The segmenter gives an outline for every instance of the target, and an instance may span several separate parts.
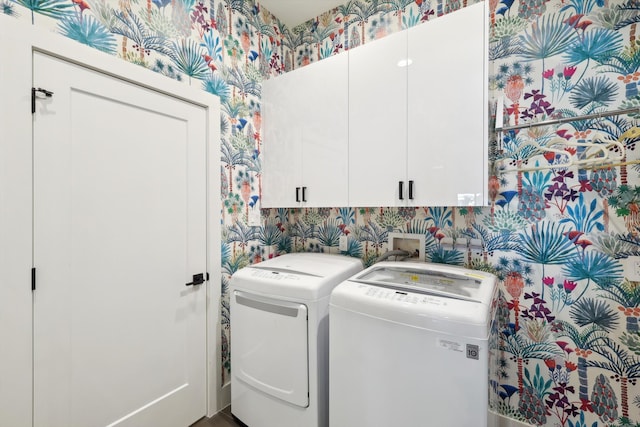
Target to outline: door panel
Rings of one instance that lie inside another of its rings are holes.
[[[302,408],[309,406],[308,324],[307,316],[308,312],[305,304],[269,298],[241,291],[234,291],[232,305],[234,328],[232,362],[234,369],[233,373],[238,379],[270,396],[275,397]]]
[[[34,295],[34,426],[187,426],[206,414],[206,349],[205,290],[203,286],[185,286],[193,274],[205,272],[206,255],[206,116],[205,109],[39,53],[34,53],[34,85],[54,92],[53,97],[38,101],[34,122],[34,263],[38,272],[38,287]]]
[[[481,2],[421,25],[408,29],[409,56],[413,62],[409,68],[408,117],[408,179],[416,182],[414,198],[411,202],[414,206],[478,206],[485,204],[488,181],[488,157],[487,76],[487,14],[485,2]],[[426,50],[425,43],[433,41]]]
[[[407,149],[406,141],[407,109],[407,68],[398,64],[407,59],[407,32],[398,32],[356,48],[349,50],[349,80],[348,84],[349,100],[349,205],[360,207],[385,206],[404,206],[406,202],[406,188],[404,196],[399,194],[399,181],[406,181]]]
[[[287,73],[271,80],[264,81],[262,89],[262,113],[264,120],[264,138],[262,198],[262,206],[276,208],[298,206],[300,199],[300,190],[296,193],[296,188],[302,187],[302,112],[300,106],[304,100],[301,96],[302,85],[306,82],[301,81],[298,73]]]
[[[306,188],[306,207],[348,206],[348,54],[342,53],[301,68],[297,72],[302,74],[302,80],[306,82],[305,97],[299,107],[305,112],[302,122],[305,130],[303,136],[303,184]]]

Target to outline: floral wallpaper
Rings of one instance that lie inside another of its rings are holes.
[[[260,99],[261,81],[415,25],[420,25],[468,5],[465,0],[351,0],[291,30],[257,2],[246,0],[0,0],[1,12],[50,29],[72,39],[219,96],[222,102],[221,196],[223,201],[222,278],[223,379],[229,379],[229,308],[227,291],[230,275],[246,265],[287,252],[310,251],[338,253],[339,236],[348,236],[348,255],[361,258],[368,266],[386,250],[389,232],[420,233],[426,235],[426,261],[459,265],[492,272],[500,279],[495,356],[499,362],[499,378],[491,383],[493,408],[508,417],[540,426],[594,427],[599,426],[640,426],[640,273],[636,273],[640,251],[640,170],[636,144],[640,139],[639,113],[604,115],[620,109],[640,108],[640,42],[636,36],[640,17],[639,0],[489,0],[491,128],[500,123],[506,128],[491,133],[489,196],[491,203],[488,207],[348,207],[260,209],[262,152]],[[553,125],[527,125],[561,118]],[[464,135],[464,126],[451,131]]]

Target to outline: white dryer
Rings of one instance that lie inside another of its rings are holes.
[[[332,293],[330,307],[330,427],[436,426],[441,427],[487,427],[489,389],[489,358],[488,343],[495,306],[496,277],[487,273],[438,264],[403,262],[381,262],[337,286]]]
[[[296,253],[285,255],[246,267],[233,275],[230,283],[231,413],[249,427],[328,427],[328,307],[330,294],[335,286],[363,269],[361,260],[345,256],[313,253]]]

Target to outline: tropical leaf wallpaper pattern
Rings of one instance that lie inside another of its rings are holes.
[[[489,207],[330,207],[319,209],[260,209],[262,152],[260,99],[261,81],[412,26],[419,25],[467,6],[467,0],[351,0],[294,29],[287,28],[258,2],[243,0],[0,0],[2,13],[48,28],[72,39],[219,96],[222,102],[221,124],[222,274],[223,379],[229,376],[229,308],[227,290],[231,274],[246,265],[287,252],[306,251],[338,253],[339,236],[348,236],[348,254],[362,259],[368,266],[386,250],[389,232],[424,233],[426,260],[491,271],[500,278],[495,356],[499,362],[499,378],[492,383],[492,407],[504,415],[539,426],[593,427],[598,426],[640,426],[640,282],[632,281],[625,260],[640,255],[640,174],[636,144],[640,139],[639,114],[597,116],[602,112],[625,108],[640,108],[640,41],[637,37],[640,3],[636,0],[489,0],[492,128],[497,116],[510,126],[558,118],[569,120],[556,126],[539,126],[491,133]],[[571,159],[589,160],[582,142],[600,144],[601,152],[617,159],[613,167],[591,168],[567,165]],[[566,140],[564,152],[545,151],[539,147]],[[249,226],[250,216],[260,213],[260,227]],[[505,106],[497,112],[495,100]]]

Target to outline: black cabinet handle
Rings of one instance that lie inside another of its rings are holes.
[[[300,202],[300,187],[296,187],[296,202]]]
[[[399,198],[400,200],[404,200],[403,193],[403,181],[399,181]]]
[[[409,199],[412,200],[413,200],[413,185],[414,181],[410,180],[409,183]]]
[[[305,202],[306,202],[306,187],[302,187],[302,201]]]

